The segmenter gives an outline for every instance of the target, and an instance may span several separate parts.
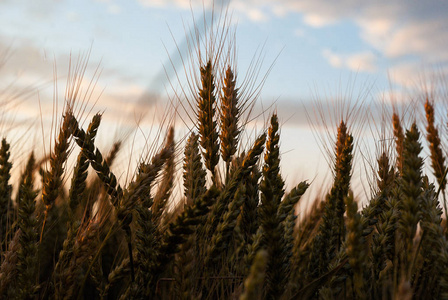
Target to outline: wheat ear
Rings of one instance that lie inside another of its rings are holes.
[[[215,83],[213,66],[211,61],[208,61],[206,65],[200,67],[201,81],[202,85],[199,90],[198,105],[198,122],[200,138],[200,143],[203,149],[203,154],[206,168],[210,171],[214,180],[217,180],[215,172],[215,168],[219,160],[219,144],[217,128],[216,113]]]
[[[236,88],[236,79],[233,72],[230,67],[228,67],[225,74],[221,96],[221,126],[220,135],[222,159],[226,164],[226,176],[228,176],[230,163],[233,156],[237,150],[238,138],[240,131],[238,125],[240,115],[238,104],[238,88]]]
[[[19,227],[21,232],[19,242],[21,247],[19,251],[17,268],[19,275],[17,284],[18,286],[18,298],[25,298],[35,294],[37,290],[36,277],[37,279],[37,259],[36,254],[38,249],[37,240],[38,235],[37,230],[37,225],[35,201],[37,193],[34,189],[34,177],[33,175],[35,163],[34,153],[32,152],[29,157],[25,171],[23,175],[23,180],[21,186],[20,199],[18,211],[18,219]]]
[[[442,191],[445,214],[448,215],[448,213],[445,195],[446,181],[444,178],[444,174],[446,167],[445,162],[445,158],[443,154],[441,146],[441,142],[438,130],[435,125],[434,104],[427,98],[424,106],[425,108],[427,124],[426,130],[427,132],[426,136],[429,146],[430,152],[431,164],[433,171],[434,175],[439,183],[440,190]]]
[[[268,258],[268,254],[266,250],[259,250],[255,256],[250,271],[249,275],[244,283],[244,292],[239,299],[242,300],[261,299],[263,292],[263,284],[265,276],[265,271],[267,263]]]
[[[263,231],[262,246],[266,248],[268,252],[268,260],[266,272],[266,298],[271,299],[279,298],[283,294],[285,285],[287,281],[287,267],[289,263],[283,255],[283,247],[285,242],[284,227],[278,214],[279,208],[284,191],[284,183],[281,177],[280,172],[279,133],[278,134],[279,126],[277,115],[273,114],[271,118],[270,126],[268,132],[268,138],[266,144],[266,152],[264,157],[263,176],[260,184],[261,198],[261,204],[259,212],[260,220],[260,224]]]
[[[400,188],[402,192],[402,198],[399,203],[400,211],[401,214],[398,228],[402,236],[402,240],[404,248],[403,257],[403,267],[407,268],[406,273],[406,279],[410,280],[411,254],[413,247],[413,240],[417,230],[417,225],[421,217],[421,213],[419,209],[422,192],[422,175],[423,159],[419,157],[422,147],[419,141],[420,135],[416,124],[414,122],[410,129],[406,132],[406,136],[403,145],[403,172],[400,181]]]
[[[69,200],[70,210],[71,214],[75,214],[76,209],[80,203],[81,198],[86,188],[87,171],[89,164],[87,157],[85,145],[89,144],[93,144],[100,124],[101,118],[100,114],[96,114],[93,118],[86,132],[85,136],[86,140],[82,142],[81,150],[78,156],[76,164],[74,168],[72,180],[69,192]]]
[[[71,112],[66,112],[63,117],[63,122],[58,135],[53,151],[50,156],[50,171],[45,173],[42,191],[42,200],[45,205],[45,210],[44,221],[42,227],[40,240],[42,241],[42,237],[45,229],[45,224],[51,208],[52,208],[59,194],[59,191],[62,185],[62,178],[64,171],[64,166],[68,157],[69,147],[69,140],[73,131],[74,124]]]
[[[169,155],[166,159],[161,180],[156,194],[154,198],[154,202],[152,208],[153,219],[156,223],[160,223],[172,190],[174,181],[175,171],[175,150],[174,131],[174,127],[170,127],[166,140],[165,148],[169,151]]]
[[[397,166],[400,176],[402,172],[403,160],[403,148],[404,134],[400,118],[396,112],[394,112],[392,118],[393,130],[395,141],[396,146],[397,162]]]
[[[8,231],[11,227],[13,216],[13,204],[11,198],[12,187],[9,182],[11,176],[10,171],[11,173],[12,164],[10,161],[10,145],[7,143],[5,138],[3,138],[1,143],[0,154],[0,227],[0,249],[6,249],[7,241],[12,238],[11,234],[8,235]]]
[[[203,168],[200,155],[199,148],[198,140],[199,136],[193,132],[189,138],[185,147],[184,155],[185,155],[183,167],[184,193],[186,200],[187,205],[192,205],[194,200],[202,195],[206,190],[206,172]]]

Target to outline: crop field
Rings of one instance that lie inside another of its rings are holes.
[[[353,188],[354,175],[353,166],[357,150],[356,115],[363,117],[362,107],[337,116],[337,131],[326,130],[334,144],[325,144],[331,164],[331,186],[304,209],[300,202],[315,182],[308,180],[286,190],[284,175],[281,171],[281,120],[275,111],[265,111],[266,127],[248,141],[242,141],[253,105],[257,99],[257,86],[250,81],[240,80],[230,34],[224,29],[218,29],[204,46],[200,40],[190,52],[194,57],[188,86],[177,94],[194,124],[187,135],[176,140],[176,127],[168,125],[157,133],[164,136],[162,145],[153,145],[147,140],[150,155],[141,155],[125,183],[115,172],[114,164],[123,147],[122,141],[111,139],[112,149],[102,149],[96,141],[97,133],[102,130],[102,113],[87,113],[85,100],[79,91],[79,79],[84,73],[82,64],[68,77],[63,112],[54,117],[51,129],[55,137],[46,147],[47,156],[38,158],[39,151],[28,152],[19,176],[12,176],[13,152],[20,151],[5,138],[0,142],[0,299],[361,299],[448,299],[448,246],[446,188],[448,165],[446,159],[446,125],[439,121],[439,116],[448,114],[429,91],[424,99],[415,101],[412,110],[424,117],[407,120],[399,108],[383,114],[379,132],[382,143],[366,170],[369,174],[369,199],[361,203]],[[317,102],[316,109],[323,116],[322,107]],[[313,125],[326,120],[315,120]]]

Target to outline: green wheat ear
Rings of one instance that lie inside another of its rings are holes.
[[[34,153],[32,152],[29,157],[24,173],[22,175],[22,180],[19,193],[18,218],[19,228],[21,232],[19,242],[21,247],[18,253],[18,260],[17,269],[19,274],[17,283],[17,298],[25,299],[26,298],[36,294],[37,288],[35,281],[37,273],[37,263],[38,263],[36,255],[38,247],[37,242],[38,233],[36,229],[38,223],[36,218],[35,209],[36,211],[35,200],[38,194],[34,189],[34,173],[35,163]]]
[[[7,241],[13,236],[8,236],[7,232],[11,227],[13,215],[13,204],[11,198],[12,187],[9,182],[11,176],[10,171],[11,173],[12,164],[10,161],[10,145],[7,143],[5,138],[3,138],[1,143],[0,154],[0,227],[0,249],[6,249]]]
[[[358,212],[358,207],[351,192],[345,199],[345,201],[347,208],[347,218],[346,222],[347,230],[346,250],[350,266],[353,270],[353,281],[355,292],[357,299],[364,299],[366,291],[365,288],[364,271],[364,267],[367,266],[367,253],[365,245],[365,241],[363,235],[363,226],[361,216]]]
[[[263,294],[263,284],[265,276],[265,272],[268,258],[268,254],[266,250],[259,250],[255,256],[250,271],[249,275],[244,283],[244,292],[239,299],[242,300],[261,299]]]
[[[442,295],[448,293],[448,287],[446,283],[448,271],[445,267],[448,262],[448,243],[443,233],[444,229],[441,225],[442,221],[442,210],[436,195],[434,184],[429,184],[428,179],[424,178],[423,190],[424,190],[420,204],[422,216],[420,224],[422,231],[421,253],[426,262],[421,271],[423,275],[419,279],[415,285],[416,294],[423,295],[439,288]]]
[[[232,174],[222,190],[216,202],[211,209],[210,213],[208,214],[207,221],[205,225],[205,237],[211,237],[215,231],[218,224],[222,221],[222,217],[225,212],[228,205],[234,196],[239,186],[244,179],[247,178],[255,167],[264,148],[264,144],[266,139],[266,135],[262,133],[255,141],[252,147],[244,158],[241,164]]]
[[[284,198],[280,204],[277,213],[279,217],[281,222],[282,222],[287,218],[288,214],[293,213],[294,215],[294,208],[300,200],[303,195],[306,191],[310,185],[306,182],[304,181],[300,183],[289,192]]]
[[[220,263],[223,255],[227,252],[229,256],[232,254],[229,250],[229,245],[231,245],[232,239],[234,236],[234,231],[237,225],[237,220],[240,214],[241,210],[241,206],[243,205],[244,201],[245,188],[244,185],[240,185],[236,192],[232,201],[228,205],[227,210],[224,214],[221,222],[217,226],[216,230],[211,239],[211,243],[208,249],[207,253],[206,264],[212,264],[215,266]]]
[[[239,221],[239,228],[242,230],[245,241],[247,245],[251,245],[253,235],[255,235],[257,230],[259,226],[258,210],[259,200],[259,180],[262,173],[255,166],[250,175],[243,184],[244,184],[246,191],[244,202],[242,206],[241,217],[238,221]]]
[[[326,198],[323,217],[318,232],[314,238],[310,257],[311,261],[308,267],[308,280],[313,280],[319,277],[328,270],[328,266],[340,249],[345,235],[345,229],[344,218],[345,208],[344,199],[348,194],[350,187],[351,173],[353,154],[353,137],[349,133],[345,122],[341,121],[338,130],[335,155],[336,155],[334,170],[334,182],[329,194]]]
[[[201,196],[206,190],[206,172],[203,168],[203,163],[202,165],[198,141],[199,137],[196,133],[192,133],[189,138],[186,144],[184,154],[183,175],[184,185],[184,196],[186,197],[186,201],[187,205],[192,205],[193,201],[197,198]]]
[[[263,173],[263,177],[260,186],[261,195],[260,218],[260,224],[263,231],[262,242],[262,246],[266,248],[268,252],[268,262],[266,272],[266,297],[269,299],[275,299],[279,297],[283,294],[285,285],[287,281],[287,268],[289,263],[283,254],[283,247],[285,242],[284,229],[281,218],[278,214],[279,208],[284,191],[284,183],[281,177],[280,172],[279,133],[279,127],[277,115],[273,113],[268,133],[268,139],[266,143],[266,153],[264,158]]]
[[[3,298],[8,299],[12,298],[19,292],[14,284],[14,280],[16,280],[18,275],[18,271],[17,267],[18,261],[18,253],[20,249],[20,245],[19,241],[21,233],[21,230],[17,230],[12,240],[8,244],[8,250],[3,252],[3,259],[0,268],[0,297]]]
[[[420,135],[417,125],[413,123],[410,129],[406,132],[406,136],[403,145],[403,171],[400,180],[400,187],[402,194],[402,198],[399,203],[399,206],[401,214],[398,227],[399,231],[402,236],[402,241],[404,249],[403,258],[403,266],[407,269],[406,276],[411,276],[408,272],[411,265],[411,254],[413,246],[413,240],[417,230],[417,225],[421,217],[421,212],[419,208],[421,200],[422,190],[422,173],[423,161],[421,157],[419,156],[422,149],[419,139]]]

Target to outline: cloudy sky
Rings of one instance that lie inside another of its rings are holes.
[[[292,162],[287,168],[290,181],[297,181],[297,177],[310,176],[305,170],[317,171],[315,160],[305,159],[309,153],[316,153],[318,148],[304,145],[316,143],[312,138],[303,108],[316,99],[329,98],[334,95],[366,98],[367,102],[377,101],[389,93],[415,87],[424,72],[444,73],[448,66],[448,2],[434,0],[420,1],[398,0],[361,1],[345,0],[227,0],[221,1],[183,0],[0,0],[0,48],[2,67],[0,71],[0,86],[9,97],[26,98],[15,118],[36,118],[42,109],[44,114],[52,112],[55,76],[58,80],[59,92],[63,91],[70,61],[75,62],[78,57],[90,51],[88,67],[82,85],[87,86],[99,65],[101,70],[93,98],[97,101],[96,108],[104,111],[109,120],[121,120],[136,110],[151,107],[155,98],[167,96],[179,82],[169,69],[184,70],[180,56],[186,57],[185,34],[193,24],[193,19],[201,20],[214,8],[219,11],[226,6],[232,15],[231,25],[236,27],[236,59],[241,79],[249,68],[254,57],[264,59],[257,73],[263,75],[270,71],[261,91],[259,100],[265,108],[274,103],[281,120],[285,123],[283,144],[284,158]]]

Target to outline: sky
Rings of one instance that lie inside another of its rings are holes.
[[[351,0],[225,0],[221,1],[185,0],[0,0],[0,88],[3,98],[14,98],[19,105],[13,105],[14,122],[30,120],[37,132],[35,140],[42,136],[39,122],[50,122],[54,109],[55,82],[57,82],[57,94],[63,95],[71,61],[72,72],[78,58],[89,58],[82,84],[85,92],[92,78],[96,84],[91,99],[96,100],[93,112],[104,111],[106,132],[111,134],[118,126],[136,125],[137,113],[156,107],[155,102],[164,103],[185,85],[182,77],[185,71],[181,58],[188,59],[185,37],[195,25],[200,29],[203,19],[215,8],[215,15],[228,9],[231,31],[235,33],[235,61],[238,68],[238,79],[259,74],[253,81],[253,87],[262,84],[258,99],[258,109],[276,109],[282,124],[282,154],[284,161],[283,170],[288,183],[292,185],[303,179],[312,179],[327,165],[312,132],[304,109],[312,111],[315,101],[326,101],[335,97],[341,100],[347,97],[356,105],[356,101],[378,102],[390,95],[400,95],[406,102],[404,91],[418,87],[423,72],[444,74],[448,68],[448,2],[433,0],[422,1],[402,0],[355,1]],[[261,59],[255,72],[250,70],[254,59]],[[146,115],[149,123],[157,119]]]

